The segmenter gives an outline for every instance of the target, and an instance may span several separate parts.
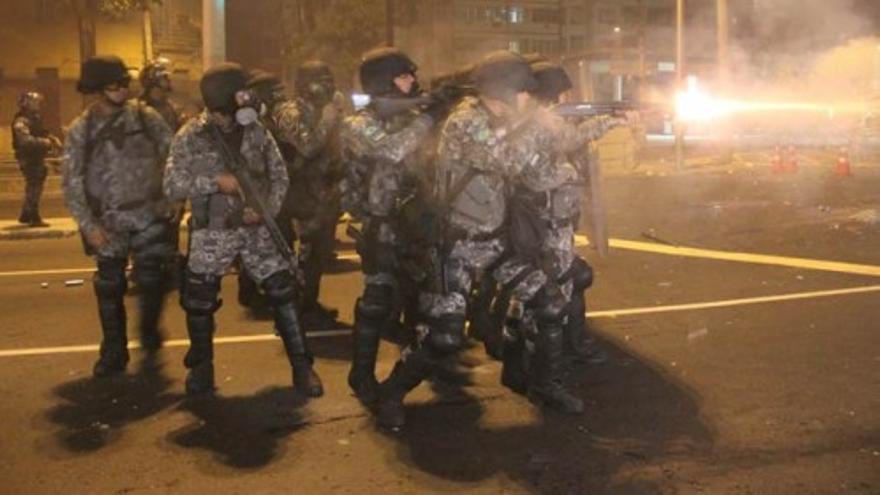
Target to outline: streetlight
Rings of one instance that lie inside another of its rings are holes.
[[[676,0],[676,95],[683,90],[684,68],[685,59],[684,34],[684,0]],[[675,154],[676,170],[682,170],[684,163],[684,132],[682,120],[676,115],[675,126]]]

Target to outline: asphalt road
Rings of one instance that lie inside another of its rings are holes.
[[[163,352],[164,367],[158,373],[139,370],[137,350],[126,378],[96,381],[89,376],[96,352],[68,347],[98,343],[97,315],[86,273],[29,274],[25,271],[89,268],[75,239],[0,242],[0,475],[2,493],[441,493],[814,493],[880,493],[880,346],[875,323],[880,316],[880,259],[876,210],[880,175],[864,169],[856,178],[840,180],[815,171],[787,177],[756,170],[659,177],[620,177],[606,183],[611,231],[619,246],[604,260],[585,250],[597,272],[597,284],[589,293],[590,324],[613,357],[607,364],[575,370],[568,379],[588,404],[586,416],[574,418],[544,412],[498,385],[499,367],[474,346],[411,396],[408,429],[397,435],[376,430],[371,416],[349,394],[345,381],[351,339],[343,332],[311,339],[328,395],[309,403],[292,393],[280,343],[271,337],[271,322],[255,319],[236,305],[233,278],[224,280],[225,304],[218,314],[218,338],[252,337],[216,346],[218,397],[194,401],[183,397],[183,347],[174,343]],[[327,278],[321,297],[349,323],[361,281],[355,261],[345,261]],[[185,339],[184,318],[172,293],[163,323],[170,339]],[[394,345],[384,342],[378,373],[386,375],[398,353]],[[743,255],[729,262],[729,252],[776,255],[772,258]],[[86,278],[85,286],[65,287],[64,280]],[[669,245],[706,249],[687,252]]]

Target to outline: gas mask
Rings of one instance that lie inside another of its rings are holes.
[[[266,112],[266,108],[265,104],[261,103],[252,90],[241,90],[235,93],[235,99],[237,106],[235,113],[235,119],[238,124],[245,127],[253,124],[259,120]]]
[[[335,92],[335,85],[330,81],[312,81],[306,86],[305,91],[309,100],[315,103],[319,106],[323,106],[331,101]]]

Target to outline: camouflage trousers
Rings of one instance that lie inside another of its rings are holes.
[[[40,161],[23,161],[19,162],[19,166],[25,179],[25,193],[22,206],[20,218],[25,222],[36,221],[40,219],[39,206],[48,170],[44,162]]]
[[[256,225],[223,230],[203,229],[193,231],[191,235],[188,268],[193,274],[223,276],[236,259],[240,258],[245,271],[260,285],[270,276],[280,271],[291,269],[290,262],[281,255],[275,245],[267,228],[261,225]]]
[[[164,262],[172,261],[178,252],[172,225],[165,221],[157,221],[143,229],[134,231],[118,231],[107,229],[109,242],[96,250],[94,254],[99,258],[127,259],[131,255],[136,265],[143,259],[160,259]]]
[[[506,241],[501,237],[487,240],[480,240],[462,239],[455,241],[448,255],[441,261],[443,268],[442,273],[434,275],[444,278],[441,282],[433,285],[445,290],[433,290],[422,293],[419,298],[419,304],[422,315],[429,318],[435,318],[445,315],[459,315],[464,316],[467,312],[470,295],[475,283],[487,275],[487,270],[491,269],[503,255],[506,247]]]

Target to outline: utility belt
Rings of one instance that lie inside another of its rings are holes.
[[[449,241],[453,242],[461,240],[466,240],[476,242],[485,242],[501,238],[505,236],[507,232],[506,226],[502,226],[490,232],[485,232],[473,233],[465,229],[453,225],[449,225],[446,230],[447,236]]]
[[[192,210],[190,227],[192,231],[207,230],[226,230],[238,228],[244,225],[243,214],[243,205],[236,207],[230,202],[228,195],[216,193],[210,195],[191,199]]]

